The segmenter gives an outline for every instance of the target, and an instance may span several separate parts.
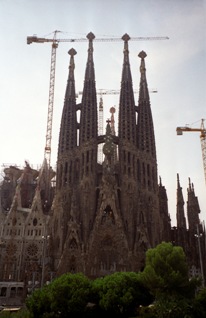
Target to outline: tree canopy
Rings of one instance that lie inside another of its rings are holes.
[[[58,318],[70,317],[74,318],[79,317],[105,317],[107,314],[113,317],[135,317],[138,311],[138,317],[179,318],[185,317],[202,318],[201,314],[206,312],[206,297],[205,291],[200,292],[195,301],[195,292],[197,284],[197,280],[193,279],[189,279],[188,268],[185,254],[182,248],[178,246],[174,246],[170,243],[164,242],[151,249],[146,252],[146,263],[143,272],[119,272],[100,278],[90,279],[81,273],[74,274],[68,273],[61,276],[55,279],[47,286],[33,292],[26,301],[26,305],[32,317],[45,318],[53,317]],[[153,307],[146,307],[151,303]]]
[[[41,318],[45,317],[58,317],[65,318],[69,315],[72,317],[82,316],[80,315],[83,314],[89,299],[91,282],[87,277],[80,273],[76,274],[67,273],[55,279],[51,284],[33,292],[33,294],[27,299],[26,303],[28,310],[32,313],[33,317],[37,317]]]
[[[149,249],[146,253],[146,265],[143,272],[143,279],[145,283],[148,287],[151,292],[157,297],[162,293],[170,296],[175,295],[188,295],[188,293],[194,291],[194,287],[192,283],[189,279],[189,272],[185,254],[181,246],[174,246],[170,243],[163,242],[155,247],[157,248]]]
[[[150,293],[140,280],[140,276],[138,273],[130,272],[117,272],[117,273],[93,280],[91,280],[82,274],[73,274],[67,273],[56,279],[49,285],[44,287],[40,290],[34,291],[32,295],[27,299],[26,304],[33,317],[45,318],[48,317],[75,317],[105,317],[105,314],[109,314],[115,317],[128,317],[135,314],[139,305],[145,305],[150,304],[153,299]]]
[[[146,264],[143,272],[142,273],[142,279],[144,283],[155,297],[155,310],[157,317],[168,317],[181,318],[185,316],[188,317],[193,317],[188,313],[191,313],[192,306],[191,302],[195,296],[195,290],[199,282],[197,279],[189,279],[189,269],[187,263],[185,254],[181,246],[174,246],[170,243],[163,242],[152,249],[149,249],[146,253]]]
[[[93,282],[92,289],[94,294],[98,295],[98,304],[101,309],[106,312],[113,316],[124,316],[133,315],[136,313],[136,309],[141,305],[147,305],[151,303],[153,299],[147,288],[143,284],[138,273],[130,272],[116,272],[116,273],[97,279]]]

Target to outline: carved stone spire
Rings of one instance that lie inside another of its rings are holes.
[[[69,154],[77,145],[77,129],[76,106],[75,84],[74,73],[75,66],[74,61],[74,56],[76,52],[72,47],[68,53],[70,56],[69,72],[66,90],[65,95],[64,105],[62,114],[60,131],[59,138],[58,152],[57,169],[57,186],[61,187],[64,184],[68,184],[68,167],[70,163]]]
[[[156,153],[155,138],[153,124],[152,113],[151,111],[149,95],[147,86],[146,73],[145,62],[144,60],[147,55],[144,51],[141,51],[138,56],[141,58],[140,73],[141,73],[140,82],[139,104],[138,105],[138,117],[137,132],[138,148],[141,150],[147,152],[156,162]]]
[[[128,42],[130,38],[128,34],[125,34],[122,38],[124,42],[124,56],[122,73],[121,86],[120,96],[119,117],[119,139],[123,141],[124,140],[131,144],[135,144],[135,124],[136,126],[135,117],[135,104],[134,99],[133,86],[131,72],[130,68],[129,57]]]
[[[188,194],[187,207],[187,212],[189,229],[193,231],[194,232],[196,232],[197,228],[197,224],[198,226],[200,223],[199,217],[200,209],[198,199],[195,195],[195,192],[193,182],[192,184],[189,177],[189,186],[187,190]]]
[[[177,207],[176,214],[177,222],[177,226],[179,229],[181,228],[186,230],[186,222],[184,210],[184,200],[182,191],[182,187],[180,186],[179,175],[178,173],[177,175]]]
[[[95,38],[94,34],[90,32],[87,36],[89,41],[88,56],[85,74],[84,86],[83,91],[81,107],[80,128],[80,145],[85,142],[93,140],[97,138],[97,109],[96,90],[95,77],[93,57],[93,39]]]
[[[149,100],[149,94],[147,84],[146,74],[145,59],[147,55],[144,51],[141,51],[138,56],[141,58],[140,71],[141,74],[140,85],[139,102],[145,101],[148,102]]]

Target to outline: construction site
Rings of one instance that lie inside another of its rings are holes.
[[[35,170],[26,160],[23,168],[13,165],[4,165],[0,191],[0,304],[20,306],[27,295],[64,273],[68,272],[75,273],[81,272],[91,278],[102,277],[118,271],[140,271],[144,268],[146,251],[164,241],[181,246],[186,254],[190,276],[200,276],[205,287],[206,269],[206,228],[200,217],[200,208],[192,179],[188,178],[187,198],[183,197],[180,177],[177,172],[176,203],[176,226],[172,226],[168,206],[167,190],[158,174],[158,161],[156,152],[155,131],[150,100],[150,94],[157,93],[156,89],[149,91],[146,74],[146,51],[138,52],[139,74],[139,88],[134,90],[129,59],[129,41],[149,40],[152,38],[131,38],[127,33],[120,38],[97,38],[91,31],[85,39],[58,39],[56,30],[53,38],[27,37],[27,44],[51,43],[51,55],[49,95],[44,154],[42,165]],[[77,52],[72,47],[69,51],[69,71],[67,83],[65,83],[65,95],[60,126],[56,170],[51,168],[51,146],[55,87],[56,51],[60,42],[78,42],[88,42],[88,48],[83,89],[77,93],[75,85],[75,56]],[[123,41],[123,64],[120,90],[96,90],[95,68],[93,59],[94,46],[97,41]],[[200,127],[179,126],[175,127],[178,136],[187,133],[198,133],[200,137],[204,174],[206,182],[206,131],[203,118]],[[109,107],[110,117],[105,119],[103,97],[108,94],[118,94],[119,100],[118,110],[113,106]],[[157,37],[152,40],[167,40],[167,37]],[[77,96],[81,96],[81,103],[76,103]],[[136,104],[134,95],[139,96]]]

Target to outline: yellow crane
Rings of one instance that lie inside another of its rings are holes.
[[[38,37],[35,35],[27,37],[27,44],[38,43],[48,43],[48,42],[52,43],[51,61],[50,72],[49,96],[48,109],[47,122],[46,139],[46,143],[45,147],[44,156],[47,161],[48,167],[50,168],[51,154],[51,150],[52,128],[53,115],[54,95],[55,78],[56,60],[56,50],[60,42],[88,42],[88,38],[67,38],[57,39],[57,33],[59,33],[62,31],[55,30],[53,38]],[[158,40],[166,40],[170,37],[165,36],[163,37],[134,37],[128,38],[132,41]],[[95,38],[93,42],[113,42],[122,41],[122,38],[118,37],[112,37],[108,38]]]
[[[206,119],[201,119],[201,123],[200,128],[194,128],[187,126],[181,127],[177,127],[176,129],[177,135],[182,135],[184,131],[185,132],[199,132],[200,134],[201,147],[202,151],[203,166],[204,170],[205,181],[206,183],[206,129],[204,125],[204,120]]]

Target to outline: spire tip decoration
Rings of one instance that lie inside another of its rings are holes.
[[[130,37],[127,33],[122,36],[122,40],[126,42],[130,40]]]
[[[76,50],[73,48],[71,48],[68,52],[69,55],[73,56],[77,54]]]
[[[95,36],[92,32],[91,32],[87,34],[87,39],[90,41],[94,40]]]
[[[148,55],[143,51],[142,51],[137,55],[142,59],[143,59]]]

